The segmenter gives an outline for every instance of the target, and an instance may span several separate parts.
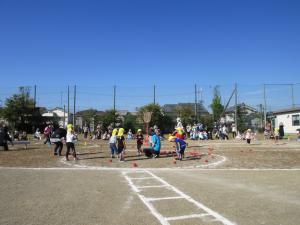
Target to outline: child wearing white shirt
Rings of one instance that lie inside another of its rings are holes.
[[[68,129],[67,135],[66,138],[66,143],[67,149],[66,156],[66,160],[69,161],[69,158],[68,157],[70,153],[70,150],[72,150],[72,154],[74,158],[74,160],[78,160],[78,157],[77,159],[75,148],[74,143],[77,138],[72,129]]]

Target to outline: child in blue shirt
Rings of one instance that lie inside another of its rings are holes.
[[[186,148],[187,144],[184,140],[181,139],[176,137],[177,136],[170,136],[169,139],[170,142],[175,142],[176,146],[176,152],[179,160],[183,160],[182,159],[184,155],[184,152]]]

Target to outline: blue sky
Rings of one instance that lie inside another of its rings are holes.
[[[160,104],[190,101],[194,101],[193,87],[195,83],[203,89],[203,99],[206,105],[210,104],[213,85],[220,85],[222,97],[226,103],[235,82],[239,85],[239,101],[247,101],[253,106],[262,103],[262,83],[300,83],[300,0],[254,0],[248,1],[232,0],[188,1],[138,0],[134,1],[122,0],[97,1],[59,0],[18,0],[0,0],[0,74],[1,78],[0,89],[0,100],[3,101],[21,85],[38,85],[38,104],[50,107],[59,106],[66,103],[66,85],[78,85],[78,109],[93,107],[100,109],[112,108],[112,86],[117,85],[117,107],[132,110],[136,107],[151,102],[153,85],[157,85],[157,100]],[[271,109],[290,106],[290,88],[274,86],[268,89],[268,107]],[[294,92],[296,103],[300,104],[300,85],[295,85]]]

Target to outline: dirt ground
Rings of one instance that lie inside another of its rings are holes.
[[[254,224],[299,224],[300,218],[300,142],[283,140],[278,142],[257,140],[248,145],[244,142],[231,140],[227,141],[190,141],[183,161],[178,161],[173,153],[174,148],[172,143],[166,141],[162,142],[162,157],[155,159],[149,159],[143,156],[136,156],[135,141],[127,141],[126,162],[119,162],[117,158],[111,159],[107,141],[79,141],[76,146],[79,160],[66,162],[63,156],[59,157],[53,155],[53,146],[49,147],[40,141],[32,140],[26,151],[21,145],[16,145],[8,151],[0,151],[0,224],[6,225],[17,224],[106,224],[144,224],[148,225],[157,224]]]

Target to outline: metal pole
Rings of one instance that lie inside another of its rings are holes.
[[[154,84],[154,104],[156,104],[156,86]]]
[[[265,127],[267,123],[267,109],[266,94],[266,84],[264,84],[264,123]]]
[[[116,85],[114,85],[114,97],[113,102],[114,100],[113,104],[114,114],[114,119],[113,124],[115,128],[116,116]]]
[[[291,84],[291,88],[292,100],[292,107],[294,108],[295,107],[294,96],[294,84]]]
[[[65,104],[63,107],[64,112],[63,116],[64,114],[63,119],[63,123],[64,129],[66,127],[65,120]]]
[[[67,123],[69,123],[69,119],[70,109],[70,95],[69,84],[68,87],[68,94],[67,109]]]
[[[235,122],[236,132],[238,132],[238,128],[237,115],[237,104],[238,100],[237,91],[237,83],[235,83]]]
[[[73,127],[75,130],[75,119],[76,105],[76,84],[74,87],[74,101],[73,116]]]
[[[36,85],[34,85],[34,110],[36,107]]]
[[[264,121],[263,114],[263,105],[261,104],[259,105],[260,109],[260,114],[261,126],[262,130],[263,128],[263,119]]]
[[[113,104],[113,108],[115,112],[116,109],[116,85],[114,85],[114,93]]]
[[[194,111],[195,115],[195,122],[197,122],[197,86],[195,83],[195,103],[194,110],[195,112]]]
[[[63,92],[61,91],[60,95],[61,93],[61,104],[60,104],[62,108],[63,105],[62,101],[63,103]]]

